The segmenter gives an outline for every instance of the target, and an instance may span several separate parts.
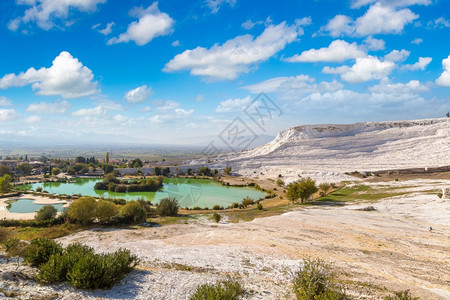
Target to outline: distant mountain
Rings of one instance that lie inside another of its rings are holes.
[[[367,171],[419,167],[432,167],[450,165],[450,118],[431,119],[404,121],[370,122],[341,125],[310,125],[293,127],[281,132],[270,142],[262,146],[239,152],[220,155],[209,160],[214,162],[209,166],[216,168],[231,166],[234,172],[247,176],[254,176],[274,178],[280,174],[291,179],[301,176],[311,176],[321,181],[330,181],[348,178],[342,173],[356,171]],[[195,165],[206,161],[195,161]]]

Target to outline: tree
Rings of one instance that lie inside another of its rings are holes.
[[[9,167],[10,166],[4,165],[0,165],[0,176],[2,176],[6,174],[12,175],[12,173]]]
[[[73,202],[69,207],[68,214],[69,218],[75,221],[84,225],[88,225],[92,220],[95,216],[96,209],[97,203],[95,199],[91,197],[81,197]]]
[[[48,220],[55,218],[57,213],[57,209],[54,206],[50,205],[44,205],[44,206],[40,208],[40,210],[36,213],[35,218],[35,220],[39,221]]]
[[[52,171],[52,175],[55,176],[56,176],[61,173],[61,170],[58,168],[53,168]]]
[[[146,220],[147,214],[145,208],[137,201],[128,201],[120,210],[120,216],[125,219],[129,222],[140,223],[144,222]]]
[[[163,175],[162,174],[162,172],[160,167],[155,167],[154,169],[156,177],[157,176]]]
[[[111,221],[114,216],[118,215],[118,210],[115,204],[111,202],[104,200],[99,200],[98,199],[95,213],[95,217],[98,218],[99,222],[102,223],[107,223]]]
[[[9,192],[11,188],[11,183],[12,179],[10,175],[8,174],[6,174],[1,177],[0,178],[0,193],[4,193],[2,194]]]
[[[176,216],[178,212],[179,206],[179,204],[176,198],[163,198],[157,206],[157,210],[156,211],[158,215],[163,216]]]
[[[138,158],[136,159],[134,159],[130,165],[131,168],[138,168],[143,167],[143,162]]]
[[[230,167],[228,167],[224,169],[224,174],[229,175],[231,174],[232,168]]]
[[[295,202],[299,199],[301,199],[301,203],[302,203],[310,198],[314,193],[318,191],[318,189],[315,184],[315,183],[316,182],[309,177],[308,178],[304,178],[302,179],[289,184],[288,187],[287,196],[290,201]]]
[[[75,162],[78,163],[86,163],[86,159],[85,158],[81,156],[77,156],[75,159]]]
[[[282,187],[286,184],[285,183],[281,178],[278,178],[276,181],[277,186]]]
[[[106,152],[105,161],[106,164],[109,164],[109,152]]]
[[[446,117],[449,118],[450,118],[450,110],[448,113],[447,111]]]
[[[166,177],[170,175],[170,171],[171,172],[169,167],[165,167],[162,171],[163,172],[163,176],[167,176]]]
[[[21,164],[16,167],[16,171],[24,175],[28,175],[31,174],[32,170],[33,169],[31,165],[26,163],[22,163],[24,164]]]
[[[319,189],[323,191],[323,192],[325,196],[330,189],[331,187],[332,186],[328,183],[322,183],[319,185]]]

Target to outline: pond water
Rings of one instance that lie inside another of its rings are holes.
[[[54,182],[38,183],[27,185],[23,185],[18,188],[23,189],[36,190],[39,186],[45,191],[54,194],[68,194],[66,195],[80,194],[84,196],[89,196],[122,198],[128,200],[135,200],[142,197],[150,201],[154,204],[158,203],[161,199],[168,197],[175,197],[179,202],[181,207],[187,207],[192,208],[196,206],[203,208],[207,207],[211,208],[215,205],[226,207],[235,202],[241,203],[243,198],[247,196],[255,200],[265,197],[265,193],[250,187],[228,187],[209,179],[171,178],[166,178],[162,190],[155,192],[137,192],[121,193],[99,190],[94,190],[94,185],[103,179],[78,178],[72,183],[64,183]]]
[[[46,204],[37,204],[36,205],[35,200],[29,199],[18,199],[18,200],[11,203],[10,204],[11,207],[8,210],[9,212],[14,213],[30,213],[38,211],[41,207],[45,205]],[[52,204],[60,213],[63,209],[63,204]]]

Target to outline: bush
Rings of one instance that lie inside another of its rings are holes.
[[[46,220],[50,220],[56,217],[57,211],[57,210],[54,206],[50,205],[45,205],[39,209],[35,216],[35,220],[40,221]]]
[[[304,266],[299,271],[294,274],[293,285],[294,283],[294,292],[298,300],[314,300],[316,299],[331,300],[348,299],[342,289],[336,282],[336,276],[332,271],[330,265],[319,259],[314,260],[304,259]]]
[[[383,299],[388,300],[419,300],[419,298],[415,297],[412,296],[409,292],[409,290],[404,290],[406,291],[394,292],[394,296],[387,296]]]
[[[257,209],[261,211],[262,209],[263,211],[263,205],[260,203],[257,204]]]
[[[48,262],[39,267],[38,279],[42,282],[50,283],[66,281],[70,284],[78,288],[88,289],[99,288],[109,288],[119,281],[134,268],[138,261],[137,257],[133,255],[127,250],[120,249],[114,253],[108,254],[95,254],[92,248],[78,243],[69,245],[62,253],[56,254],[51,256]]]
[[[170,198],[165,198],[161,200],[159,204],[157,205],[157,209],[156,211],[158,215],[163,216],[176,216],[178,212],[179,207],[179,203],[178,202],[175,198],[171,198],[169,197]]]
[[[223,282],[215,284],[205,284],[198,287],[195,292],[190,298],[190,300],[236,300],[240,298],[246,292],[239,282],[229,279]]]
[[[95,216],[96,206],[97,208],[97,203],[95,199],[91,197],[81,197],[73,202],[69,207],[68,214],[70,219],[82,224],[87,225],[92,222]]]
[[[235,202],[231,204],[231,208],[239,208],[239,203]]]
[[[304,178],[300,180],[293,182],[288,185],[287,197],[293,202],[295,202],[299,199],[301,199],[301,204],[305,201],[310,199],[310,198],[314,193],[318,191],[318,189],[315,184],[315,183],[316,182],[309,177],[308,178]]]
[[[43,191],[42,187],[37,187],[36,190],[36,192],[40,192],[39,193]]]
[[[276,181],[277,186],[282,187],[286,184],[285,183],[282,179],[278,178]]]
[[[246,196],[243,200],[242,202],[242,206],[245,208],[250,205],[253,205],[255,203],[253,199],[248,196]]]
[[[214,221],[217,223],[219,223],[221,219],[221,216],[219,214],[215,213],[214,212],[213,217]]]
[[[27,250],[24,256],[24,260],[34,266],[39,266],[45,263],[49,260],[52,255],[57,254],[62,254],[62,249],[61,245],[50,239],[46,238],[39,238],[31,241],[30,245]]]
[[[10,236],[10,231],[8,229],[1,227],[0,228],[0,243],[2,243],[7,240]]]
[[[111,202],[103,200],[98,200],[97,203],[95,211],[95,216],[98,220],[101,223],[106,224],[110,222],[114,217],[118,215],[118,210],[115,204]]]
[[[120,213],[119,214],[121,218],[123,218],[126,222],[133,223],[141,223],[145,221],[147,216],[147,214],[144,208],[138,201],[129,201],[120,209]]]

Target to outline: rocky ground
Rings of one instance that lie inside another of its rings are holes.
[[[291,299],[291,273],[300,267],[303,259],[307,257],[319,257],[332,263],[348,287],[348,293],[358,299],[380,299],[389,292],[408,289],[420,299],[450,299],[450,263],[450,200],[439,199],[435,194],[440,188],[450,185],[450,180],[413,180],[401,182],[370,183],[375,186],[390,186],[392,191],[401,190],[405,195],[391,197],[372,203],[361,202],[345,205],[298,207],[285,214],[257,219],[251,222],[228,223],[225,217],[218,225],[205,217],[199,217],[185,224],[123,229],[95,229],[78,233],[58,239],[64,245],[77,241],[88,244],[100,252],[114,251],[120,248],[128,248],[143,260],[137,269],[111,290],[78,291],[65,284],[40,286],[32,280],[33,269],[22,265],[16,274],[16,264],[0,260],[0,288],[6,293],[17,293],[16,297],[24,299],[83,299],[87,298],[130,299],[187,299],[199,284],[221,280],[229,276],[240,278],[247,291],[247,299]],[[373,206],[374,210],[365,211],[366,206]]]

